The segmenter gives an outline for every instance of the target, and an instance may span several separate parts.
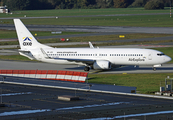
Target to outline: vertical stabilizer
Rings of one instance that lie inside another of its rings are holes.
[[[26,27],[21,21],[20,19],[14,19],[14,22],[18,38],[21,49],[22,50],[28,50],[37,48],[41,48],[41,47],[43,48],[47,46],[40,44],[30,32]]]

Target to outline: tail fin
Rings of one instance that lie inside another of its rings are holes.
[[[14,22],[18,38],[21,49],[22,50],[27,50],[31,49],[40,48],[48,47],[48,46],[40,44],[34,37],[26,27],[21,21],[20,19],[14,19]]]

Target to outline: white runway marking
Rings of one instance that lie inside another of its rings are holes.
[[[126,102],[114,102],[116,103],[112,103],[100,104],[89,105],[83,106],[77,106],[73,107],[61,108],[55,109],[58,110],[60,111],[61,110],[67,110],[78,109],[89,108],[94,107],[109,106],[118,105]],[[0,113],[0,116],[17,115],[24,114],[28,114],[42,112],[51,111],[51,109],[43,109],[41,110],[28,110],[18,111],[14,111],[8,112]]]
[[[27,114],[40,112],[51,111],[48,109],[44,109],[42,110],[28,110],[18,111],[14,111],[8,112],[0,113],[0,116],[4,116],[15,115]]]
[[[7,96],[18,95],[31,94],[33,93],[30,92],[24,92],[20,93],[14,93],[4,94],[0,95],[1,96]]]
[[[97,118],[83,119],[84,120],[112,120],[118,118],[122,118],[135,117],[144,116],[153,115],[166,114],[173,113],[173,111],[159,111],[157,112],[145,113],[135,114],[125,115],[110,117]]]

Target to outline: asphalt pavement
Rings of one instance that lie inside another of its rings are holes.
[[[111,119],[110,120],[117,119],[115,120],[133,119],[144,120],[142,119],[156,120],[160,119],[161,120],[165,120],[169,118],[169,120],[173,119],[172,115],[173,113],[172,108],[173,110],[172,100],[166,99],[150,98],[131,96],[112,94],[99,93],[73,90],[69,90],[53,88],[39,87],[20,85],[8,84],[2,83],[0,84],[1,92],[2,102],[5,106],[0,106],[0,116],[1,120],[5,120],[10,119],[14,120],[33,119],[45,119],[58,120],[56,119],[67,120],[71,119],[74,120],[85,119],[94,120],[92,119],[101,120]],[[76,101],[66,101],[58,100],[58,96],[64,96],[62,95],[78,96],[80,99]]]
[[[152,33],[169,34],[173,34],[173,27],[124,27],[108,26],[78,26],[56,25],[26,25],[26,26],[29,30],[38,31],[55,31],[53,32],[65,31],[82,32],[109,32],[126,33]],[[0,29],[11,30],[15,30],[15,29],[14,25],[8,24],[0,24]]]
[[[79,71],[83,72],[84,70],[84,66],[72,65],[65,65],[55,64],[39,62],[31,61],[16,61],[4,60],[0,60],[1,69],[14,70],[12,69],[23,70],[64,70],[75,71]],[[152,66],[141,66],[137,67],[131,66],[123,66],[119,68],[114,68],[110,70],[104,70],[100,71],[96,70],[90,70],[90,73],[105,74],[110,74],[108,73],[115,74],[133,73],[172,73],[173,69],[173,64],[163,64],[163,66],[155,69],[157,70],[155,71],[153,71]]]

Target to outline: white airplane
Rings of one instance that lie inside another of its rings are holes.
[[[14,19],[14,22],[18,38],[20,45],[19,53],[24,56],[27,57],[32,60],[35,59],[39,61],[51,63],[62,64],[74,64],[83,65],[85,66],[84,70],[89,72],[90,68],[100,70],[110,69],[115,65],[132,65],[136,66],[145,65],[151,65],[153,66],[153,70],[156,70],[156,67],[160,67],[164,63],[168,62],[172,59],[170,57],[159,51],[150,49],[130,48],[94,48],[92,44],[89,41],[90,48],[55,48],[44,45],[38,42],[21,21],[20,19]]]

